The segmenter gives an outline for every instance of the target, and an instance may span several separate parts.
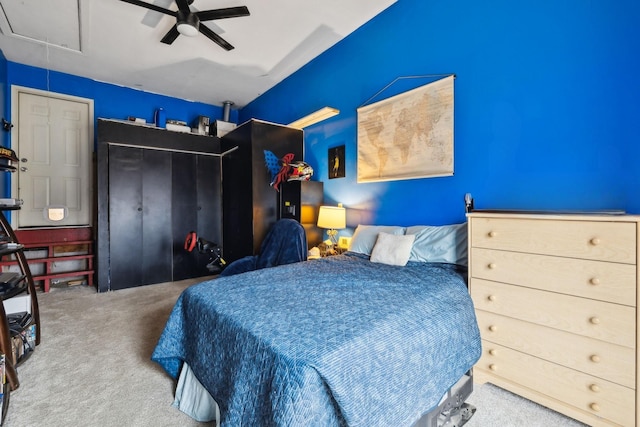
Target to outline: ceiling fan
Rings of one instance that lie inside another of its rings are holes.
[[[180,34],[191,37],[195,36],[200,32],[223,48],[228,51],[235,48],[221,37],[206,26],[199,23],[205,21],[247,16],[251,14],[246,6],[226,8],[192,12],[190,6],[194,0],[175,0],[178,7],[178,11],[173,11],[156,5],[138,0],[121,0],[121,1],[176,17],[176,24],[166,33],[160,42],[171,45]]]

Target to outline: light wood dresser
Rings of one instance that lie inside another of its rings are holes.
[[[638,384],[639,355],[637,350],[638,330],[639,230],[640,216],[612,215],[559,215],[473,212],[468,214],[469,248],[469,284],[482,337],[483,355],[474,369],[474,380],[479,383],[490,382],[592,426],[640,426]]]

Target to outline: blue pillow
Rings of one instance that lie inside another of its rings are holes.
[[[349,247],[349,251],[355,252],[367,255],[371,255],[372,250],[376,243],[378,237],[378,233],[383,232],[394,235],[404,235],[405,227],[395,226],[360,225],[358,225],[352,237]]]
[[[415,234],[415,239],[410,256],[409,261],[428,262],[440,262],[463,265],[467,266],[467,223],[441,226],[417,226],[407,227],[406,234]]]

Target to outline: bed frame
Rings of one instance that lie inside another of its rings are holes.
[[[453,387],[451,387],[443,397],[437,407],[436,407],[417,421],[412,427],[462,427],[472,417],[476,410],[476,408],[465,402],[473,390],[473,373],[471,369],[464,375],[460,379]]]
[[[446,392],[436,407],[415,422],[411,427],[462,427],[474,414],[477,408],[465,402],[473,390],[473,373],[471,369],[459,379],[457,383]],[[201,422],[213,422],[215,427],[219,427],[219,410],[217,405],[205,388],[200,384],[192,373],[183,369],[179,377],[174,405],[191,417]],[[200,402],[198,415],[194,412],[193,401],[182,401],[184,389],[191,389],[191,397]]]

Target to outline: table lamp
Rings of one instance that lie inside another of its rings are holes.
[[[334,247],[337,243],[337,237],[338,229],[344,229],[346,226],[346,211],[340,202],[337,207],[333,206],[320,206],[319,211],[317,225],[320,228],[328,229],[327,233]]]

